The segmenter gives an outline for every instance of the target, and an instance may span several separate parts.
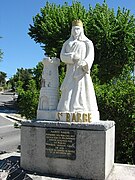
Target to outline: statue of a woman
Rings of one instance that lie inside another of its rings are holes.
[[[62,62],[64,62],[67,66],[67,70],[65,78],[61,87],[62,94],[57,108],[58,112],[69,112],[73,113],[80,112],[89,112],[93,114],[93,116],[96,112],[96,119],[94,120],[99,120],[99,114],[94,90],[92,81],[90,75],[90,71],[94,58],[94,49],[92,41],[87,38],[84,34],[83,26],[82,21],[78,20],[76,20],[72,22],[72,26],[71,35],[70,37],[63,45],[60,56]]]

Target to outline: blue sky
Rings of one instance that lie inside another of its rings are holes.
[[[44,6],[45,6],[46,2],[45,0],[0,0],[0,36],[2,37],[0,40],[0,48],[4,52],[4,56],[2,62],[0,62],[0,71],[7,73],[7,77],[9,78],[16,73],[17,68],[31,68],[35,67],[38,63],[40,61],[44,58],[44,53],[41,47],[40,48],[40,44],[36,44],[34,40],[30,38],[31,37],[27,34],[28,32],[29,24],[32,24],[32,17],[36,15],[38,13],[40,13],[40,8]],[[119,5],[121,8],[125,7],[125,8],[130,10],[131,14],[135,14],[135,0],[106,0],[107,3],[110,8],[114,8],[116,12],[117,11]],[[102,4],[104,0],[80,0],[80,1],[85,8],[88,9],[89,5],[90,4],[93,8],[97,2],[98,3]],[[49,2],[62,5],[65,1],[71,4],[72,0],[68,1],[56,0],[49,0]]]

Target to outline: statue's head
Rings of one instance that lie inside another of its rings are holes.
[[[73,37],[74,38],[79,40],[80,39],[81,39],[83,32],[83,24],[81,20],[74,20],[72,23],[72,27],[71,34]]]

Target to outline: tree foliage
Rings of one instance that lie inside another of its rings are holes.
[[[11,83],[12,87],[12,89],[16,89],[17,83],[19,81],[23,82],[22,87],[24,90],[27,90],[28,87],[27,87],[29,80],[31,80],[33,76],[33,74],[32,69],[28,69],[20,68],[21,69],[17,69],[17,71],[15,75],[11,78],[10,78],[9,82]]]
[[[6,82],[6,80],[7,74],[4,72],[0,71],[0,86],[4,86]]]
[[[21,116],[25,116],[27,120],[28,119],[34,119],[36,117],[36,113],[38,102],[39,96],[39,92],[36,87],[36,83],[32,78],[28,83],[28,85],[27,90],[24,90],[22,86],[23,86],[23,83],[20,81],[18,82],[17,91],[19,95],[18,98],[17,103]]]
[[[99,80],[95,81],[95,88],[97,96],[99,110],[101,118],[105,120],[114,120],[116,124],[116,137],[115,142],[116,140],[115,151],[116,151],[115,155],[115,160],[116,162],[127,163],[135,163],[135,154],[134,150],[135,142],[134,136],[135,138],[135,85],[133,79],[130,72],[126,70],[125,70],[117,79],[115,78],[108,83],[106,84],[100,85]]]
[[[17,104],[18,110],[21,115],[26,117],[28,119],[32,119],[36,117],[37,105],[38,107],[39,93],[41,80],[41,76],[43,67],[43,63],[39,62],[36,67],[31,69],[27,69],[21,68],[22,69],[17,69],[17,73],[11,78],[10,77],[9,82],[12,86],[12,89],[17,91],[16,92],[18,93],[18,97]]]
[[[35,66],[37,67],[33,68],[33,80],[35,80],[36,84],[37,91],[38,90],[40,90],[41,86],[41,76],[43,68],[43,66],[42,62],[40,62]]]
[[[30,25],[29,32],[30,37],[34,39],[37,43],[41,43],[46,55],[51,56],[55,56],[59,57],[60,51],[63,43],[70,35],[71,24],[72,20],[77,19],[81,19],[83,22],[86,36],[93,41],[95,48],[95,59],[94,64],[98,64],[99,71],[98,76],[101,82],[101,83],[108,82],[114,77],[118,77],[121,73],[125,65],[128,64],[132,69],[135,56],[135,20],[134,16],[130,15],[130,11],[125,9],[121,10],[120,7],[117,11],[117,14],[115,14],[113,9],[109,9],[106,3],[101,4],[103,5],[97,4],[94,8],[90,7],[88,11],[79,2],[75,2],[70,6],[66,3],[62,6],[54,4],[47,2],[45,7],[41,8],[41,12],[36,15],[33,19],[33,25]]]
[[[29,31],[29,35],[38,43],[42,43],[44,45],[42,46],[46,54],[47,55],[51,57],[59,57],[59,55],[63,42],[68,38],[70,34],[71,24],[72,20],[78,18],[84,18],[85,20],[86,11],[84,7],[79,3],[76,3],[71,6],[67,6],[69,5],[66,3],[62,6],[54,4],[55,3],[51,4],[48,2],[47,2],[45,7],[41,8],[41,14],[37,14],[33,19],[34,26],[30,25]]]
[[[121,11],[120,8],[118,10],[116,15],[115,16],[114,9],[110,10],[106,4],[101,5],[97,4],[95,8],[89,12],[90,14],[88,19],[89,19],[87,26],[88,27],[87,32],[89,38],[90,36],[95,45],[95,64],[98,64],[99,70],[99,78],[101,81],[101,83],[108,82],[114,77],[118,77],[122,72],[126,65],[130,66],[132,70],[135,57],[135,34],[134,36],[135,30],[135,18],[131,15],[129,10],[125,10]]]

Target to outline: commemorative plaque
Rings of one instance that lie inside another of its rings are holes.
[[[60,129],[46,129],[46,143],[45,141],[46,149],[46,157],[53,158],[61,158],[65,159],[74,160],[76,159],[76,130],[66,130]]]

